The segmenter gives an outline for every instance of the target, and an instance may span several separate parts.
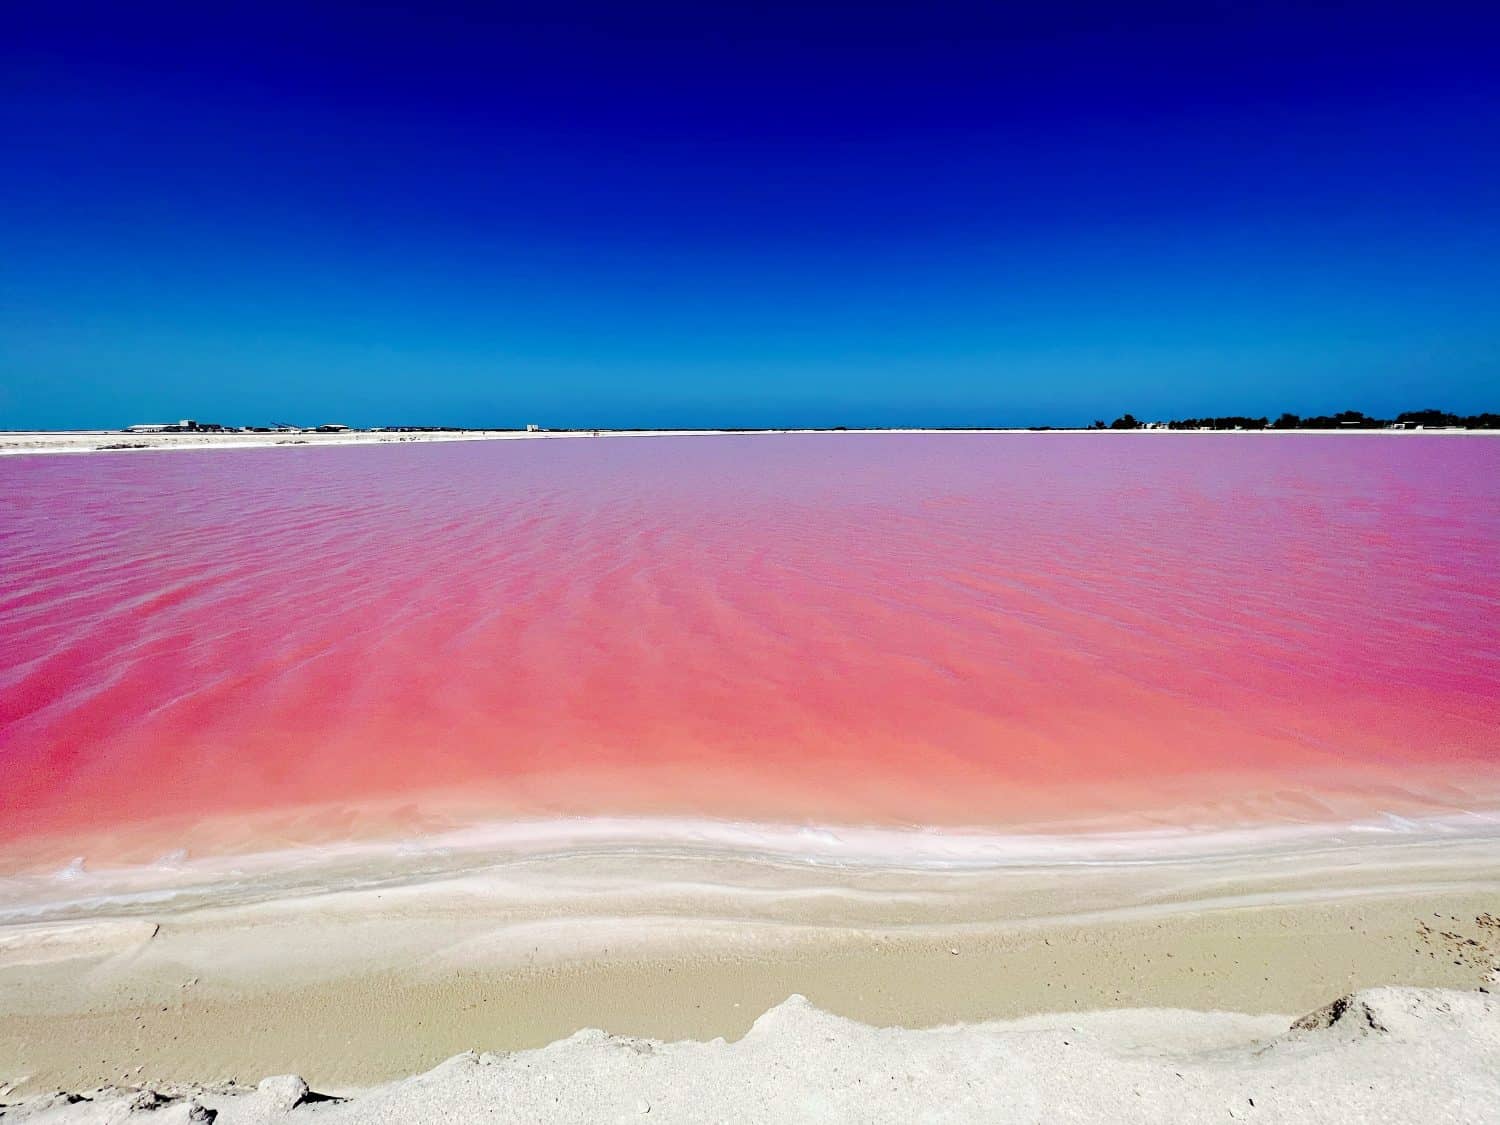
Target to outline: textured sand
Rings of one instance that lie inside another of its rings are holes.
[[[465,1053],[420,1076],[353,1093],[347,1100],[317,1099],[296,1076],[272,1077],[255,1088],[131,1087],[31,1100],[5,1113],[8,1120],[74,1124],[131,1120],[254,1123],[277,1121],[444,1123],[457,1121],[878,1122],[947,1121],[1193,1122],[1214,1121],[1480,1123],[1500,1116],[1500,1003],[1480,992],[1380,989],[1358,993],[1299,1019],[1165,1010],[1123,1011],[919,1031],[875,1028],[827,1014],[796,996],[762,1015],[739,1042],[667,1043],[587,1031],[542,1049],[506,1055]]]
[[[297,1071],[325,1090],[368,1084],[423,1070],[460,1051],[535,1048],[586,1027],[668,1040],[742,1036],[758,1014],[799,992],[825,1011],[879,1025],[919,1027],[1057,1012],[1146,1007],[1286,1014],[1303,1011],[1360,988],[1391,984],[1472,989],[1488,982],[1500,956],[1500,851],[1492,840],[1370,846],[1311,854],[959,872],[865,870],[697,856],[579,856],[529,860],[459,876],[336,893],[301,892],[174,910],[147,902],[111,914],[0,927],[0,1081],[26,1093],[130,1080],[211,1081]]]

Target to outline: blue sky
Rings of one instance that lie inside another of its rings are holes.
[[[116,425],[165,418],[520,425],[1072,424],[1129,410],[1143,417],[1437,406],[1462,411],[1500,408],[1500,21],[1477,7],[1236,4],[479,6],[57,5],[11,10],[0,46],[0,427]]]

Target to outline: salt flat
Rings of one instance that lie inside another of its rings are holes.
[[[415,1077],[331,1097],[313,1093],[299,1076],[208,1086],[117,1086],[78,1095],[34,1097],[6,1110],[7,1119],[45,1125],[125,1121],[257,1123],[287,1120],[419,1124],[456,1121],[879,1122],[1197,1122],[1223,1120],[1280,1122],[1479,1123],[1500,1115],[1500,1003],[1486,993],[1390,988],[1360,992],[1299,1018],[1161,1010],[1096,1013],[920,1031],[875,1028],[827,1014],[796,995],[763,1014],[739,1042],[664,1042],[585,1031],[542,1049],[503,1055],[467,1052]]]
[[[41,915],[0,928],[0,1080],[27,1094],[124,1082],[209,1082],[296,1071],[325,1091],[370,1085],[424,1070],[463,1050],[509,1051],[541,1047],[588,1027],[659,1040],[741,1038],[758,1015],[797,992],[828,1013],[877,1025],[915,1028],[1097,1010],[1163,1008],[1289,1016],[1361,988],[1398,985],[1471,990],[1491,986],[1500,956],[1500,844],[1479,838],[1372,843],[1205,859],[921,870],[625,849],[491,860],[439,878],[392,878],[384,859],[341,874],[342,890],[244,881],[165,902],[147,896],[75,907],[57,900]]]

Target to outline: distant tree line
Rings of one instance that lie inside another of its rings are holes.
[[[1267,417],[1225,416],[1177,419],[1164,423],[1144,423],[1127,412],[1107,425],[1103,420],[1095,420],[1092,429],[1128,430],[1162,426],[1175,430],[1257,430],[1336,429],[1432,428],[1451,427],[1474,429],[1500,429],[1500,414],[1489,412],[1464,416],[1433,409],[1402,412],[1393,419],[1382,419],[1369,416],[1359,411],[1349,410],[1333,415],[1301,416],[1285,412],[1273,421]]]

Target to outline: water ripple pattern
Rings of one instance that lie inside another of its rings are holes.
[[[851,434],[510,442],[13,458],[0,462],[0,842],[13,858],[96,848],[240,847],[339,839],[389,825],[420,833],[488,817],[667,816],[794,824],[1072,827],[1321,820],[1492,806],[1500,764],[1500,441],[1248,435],[859,435]]]

